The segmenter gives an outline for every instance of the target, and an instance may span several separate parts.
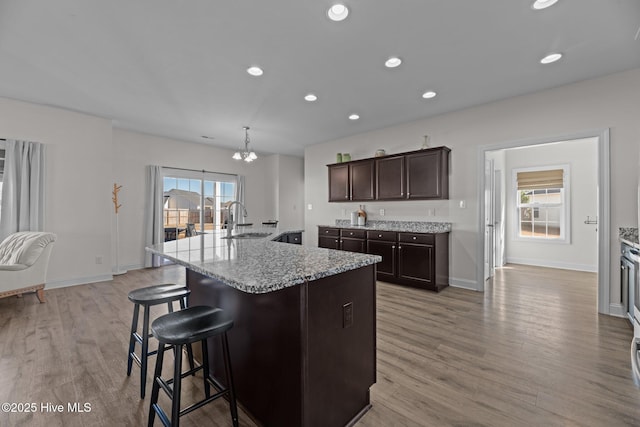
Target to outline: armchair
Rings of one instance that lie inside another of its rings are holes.
[[[44,289],[47,269],[51,251],[56,238],[56,234],[45,232],[18,232],[10,235],[0,243],[0,298],[16,295],[20,296],[26,292],[35,291],[40,302],[45,302]]]

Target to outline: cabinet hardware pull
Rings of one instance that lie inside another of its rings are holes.
[[[381,238],[382,236],[383,235],[379,234],[378,237]]]
[[[413,236],[413,240],[416,240],[418,238],[415,236]]]
[[[392,245],[392,249],[395,249],[396,248],[395,245]]]

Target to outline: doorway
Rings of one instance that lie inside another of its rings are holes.
[[[609,208],[610,204],[609,183],[610,178],[609,165],[609,129],[604,129],[534,140],[525,140],[480,147],[478,161],[479,228],[482,232],[478,244],[478,259],[485,262],[478,262],[477,273],[479,290],[484,291],[485,280],[493,276],[495,266],[508,257],[502,255],[505,251],[504,247],[512,236],[506,231],[504,209],[518,209],[513,206],[504,207],[505,183],[511,178],[503,168],[497,168],[494,153],[506,150],[528,147],[536,147],[554,143],[592,138],[596,144],[597,205],[595,215],[598,219],[597,230],[593,230],[597,241],[596,270],[598,274],[598,313],[611,314],[609,296],[610,254],[608,248],[610,229]],[[502,176],[496,173],[498,169],[502,170]],[[572,225],[568,224],[568,232]]]

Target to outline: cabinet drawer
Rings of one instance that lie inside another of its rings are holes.
[[[369,240],[390,241],[395,242],[397,237],[397,233],[394,231],[377,231],[369,230],[371,231],[367,231],[367,239]]]
[[[398,233],[398,238],[399,242],[404,243],[430,244],[435,244],[435,237],[433,234],[413,233]]]
[[[339,237],[340,233],[340,229],[336,228],[326,227],[319,227],[318,235],[321,236],[326,236]]]
[[[366,231],[364,230],[344,229],[340,229],[341,235],[341,237],[362,239],[366,238]]]

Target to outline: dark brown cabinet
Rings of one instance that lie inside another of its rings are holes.
[[[354,201],[360,201],[375,200],[375,186],[374,163],[373,159],[369,159],[350,163],[349,165],[350,200]]]
[[[396,259],[397,259],[396,252],[397,245],[396,238],[396,232],[384,231],[367,231],[367,253],[369,254],[380,255],[382,258],[382,262],[376,264],[377,278],[378,280],[387,281],[393,281],[397,274]]]
[[[341,164],[328,165],[329,171],[329,202],[354,201],[366,201],[375,199],[375,172],[373,159],[350,162]]]
[[[407,199],[448,199],[448,151],[444,150],[422,150],[422,151],[405,156]]]
[[[329,175],[328,179],[329,183],[329,202],[346,201],[350,201],[349,167],[349,163],[343,164],[329,165]]]
[[[405,191],[405,159],[403,155],[375,159],[376,181],[376,200],[401,200],[406,198]]]
[[[376,264],[377,278],[379,280],[431,290],[439,291],[449,285],[449,233],[421,233],[369,230],[327,227],[319,227],[318,246],[326,248],[380,255],[383,261]]]
[[[449,195],[449,155],[451,150],[445,146],[356,161],[327,165],[329,169],[329,202],[341,201],[400,200],[415,200],[448,199]]]
[[[364,230],[342,229],[340,231],[341,242],[340,249],[347,251],[355,252],[366,253],[366,233]]]
[[[319,227],[318,242],[318,247],[332,249],[340,249],[340,228],[324,227]]]

